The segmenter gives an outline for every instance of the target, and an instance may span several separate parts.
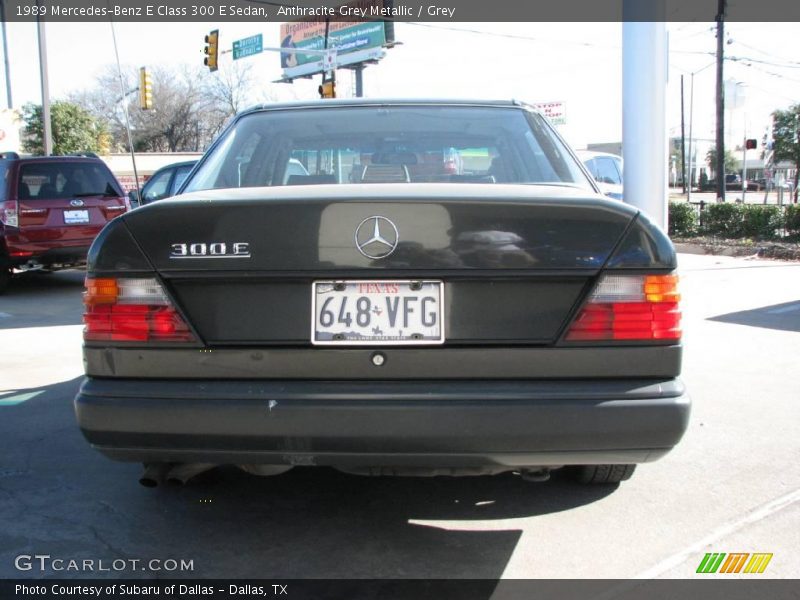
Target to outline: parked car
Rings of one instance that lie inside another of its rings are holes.
[[[742,182],[742,177],[737,173],[725,174],[725,186],[727,191],[740,191],[743,189]],[[758,180],[747,180],[747,191],[759,191],[764,189]],[[705,184],[700,187],[700,191],[716,191],[716,179],[709,179]]]
[[[608,153],[597,152],[585,150],[580,150],[576,153],[597,182],[602,192],[606,195],[616,200],[623,200],[623,160],[620,156]]]
[[[755,180],[761,190],[769,188],[771,190],[782,189],[784,192],[793,190],[793,181],[785,179],[778,181],[772,179],[762,178]]]
[[[94,155],[58,156],[21,158],[15,153],[0,154],[0,256],[0,290],[8,284],[14,270],[56,270],[85,264],[88,247],[101,229],[112,219],[126,212],[130,207],[120,185],[104,162]]]
[[[741,175],[737,174],[726,174],[726,190],[741,191],[743,188]],[[747,180],[747,191],[760,191],[762,188],[761,184],[756,180]]]
[[[88,442],[109,458],[145,463],[142,484],[184,480],[219,463],[239,464],[251,473],[276,474],[298,465],[328,465],[357,474],[470,475],[516,471],[533,480],[545,480],[552,470],[568,466],[584,483],[615,483],[629,478],[636,464],[658,459],[678,443],[687,426],[690,403],[679,377],[682,353],[675,252],[667,236],[635,207],[606,198],[544,116],[517,102],[343,99],[267,105],[240,113],[205,154],[176,198],[138,208],[109,225],[91,247],[86,284],[84,348],[86,375],[75,401],[77,421]],[[469,174],[413,170],[420,156],[451,152],[473,156]],[[285,177],[291,160],[299,161],[307,172]]]
[[[136,192],[130,192],[131,203],[136,206],[143,205],[176,195],[180,187],[187,177],[196,163],[196,160],[192,160],[170,164],[156,171],[147,181],[141,189],[141,200],[137,199]]]

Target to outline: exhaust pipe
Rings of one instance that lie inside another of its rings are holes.
[[[18,266],[16,268],[21,271],[26,272],[32,272],[45,270],[45,266],[37,261],[31,260],[28,262]]]
[[[166,476],[166,480],[168,484],[184,485],[192,478],[217,466],[216,464],[206,463],[180,463],[170,467]]]
[[[144,465],[145,469],[139,480],[140,484],[146,487],[152,488],[156,487],[163,482],[167,473],[172,466],[168,463],[145,463]]]
[[[549,480],[551,475],[551,469],[544,467],[539,469],[522,469],[520,472],[521,478],[525,481],[538,483],[541,482],[545,482]]]

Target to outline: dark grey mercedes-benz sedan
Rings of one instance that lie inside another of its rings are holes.
[[[264,105],[239,114],[206,154],[177,197],[140,208],[109,223],[90,249],[85,299],[85,380],[75,401],[78,423],[91,445],[111,458],[146,463],[144,482],[153,484],[165,478],[182,480],[215,464],[234,463],[261,474],[277,473],[297,465],[327,465],[363,474],[474,474],[516,471],[532,479],[544,479],[553,468],[570,467],[586,482],[613,483],[629,478],[635,465],[662,457],[679,441],[687,426],[690,403],[680,379],[681,337],[675,251],[666,235],[634,207],[605,199],[569,148],[540,114],[517,102],[358,100]]]

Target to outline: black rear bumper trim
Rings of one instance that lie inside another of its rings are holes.
[[[573,464],[645,462],[662,456],[680,440],[688,423],[690,403],[679,380],[456,381],[165,381],[107,380],[89,379],[84,382],[75,401],[79,425],[89,442],[114,459],[145,461],[257,462],[272,464],[439,466],[506,465],[510,467]]]
[[[131,379],[197,380],[220,379],[239,381],[247,379],[282,380],[404,380],[415,379],[484,380],[607,379],[670,379],[679,375],[681,368],[682,345],[675,344],[658,346],[468,347],[402,348],[396,347],[344,348],[294,348],[278,347],[232,348],[128,348],[85,345],[84,352],[87,376],[100,378]],[[372,362],[372,354],[379,349],[387,359],[379,369]]]

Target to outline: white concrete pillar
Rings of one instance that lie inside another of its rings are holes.
[[[667,34],[664,19],[664,0],[644,2],[637,0],[623,0],[623,133],[624,183],[624,201],[639,208],[663,228],[667,228],[667,205],[668,201],[667,170],[666,92],[668,59]]]

